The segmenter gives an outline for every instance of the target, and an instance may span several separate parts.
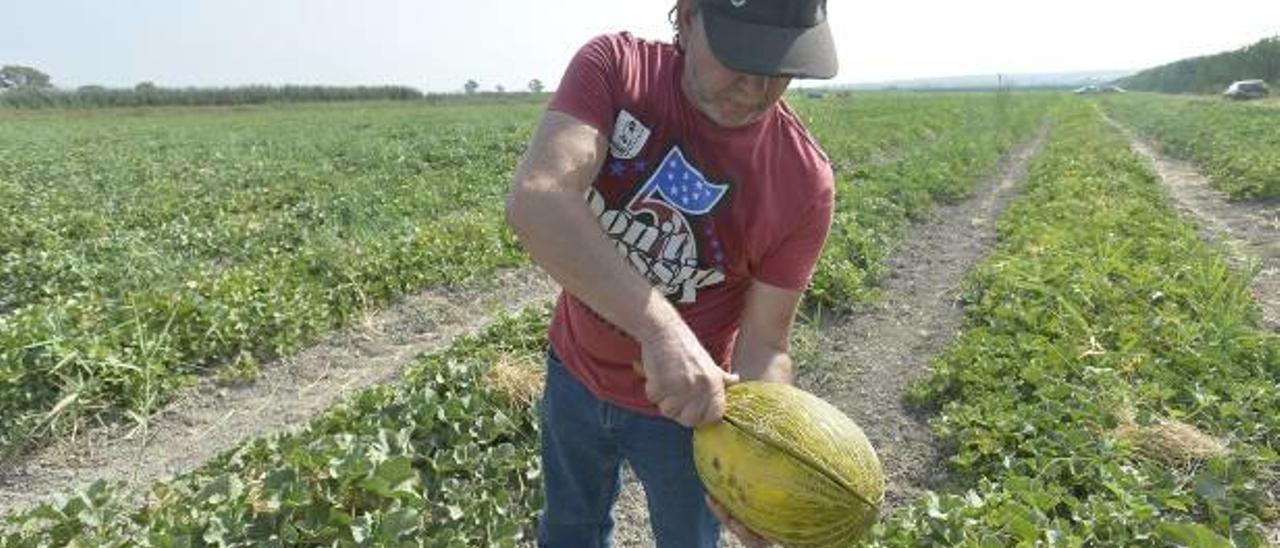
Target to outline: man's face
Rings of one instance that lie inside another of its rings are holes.
[[[682,85],[685,94],[694,102],[696,107],[718,125],[725,127],[738,127],[747,125],[757,120],[777,102],[790,83],[791,77],[765,77],[737,72],[722,65],[712,53],[704,29],[701,15],[693,15],[688,9],[681,9],[679,14],[682,24],[682,36],[686,56]]]

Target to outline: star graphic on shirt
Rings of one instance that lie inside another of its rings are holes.
[[[620,176],[625,173],[626,167],[624,163],[618,160],[614,160],[610,165],[610,171],[613,176]]]
[[[647,161],[643,159],[636,159],[633,164],[634,170],[641,173],[644,172],[647,167]]]

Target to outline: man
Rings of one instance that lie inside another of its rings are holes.
[[[677,0],[675,45],[641,40],[625,33],[594,38],[575,55],[519,166],[507,204],[507,218],[532,258],[563,286],[550,331],[549,369],[540,422],[546,507],[539,524],[539,546],[581,548],[611,545],[613,523],[610,513],[620,486],[621,461],[625,458],[645,488],[653,532],[659,547],[715,547],[720,520],[750,545],[766,545],[707,499],[692,460],[691,427],[722,419],[726,386],[742,379],[792,382],[788,343],[793,318],[829,230],[834,190],[830,163],[793,112],[780,99],[792,77],[831,78],[837,68],[824,0]]]

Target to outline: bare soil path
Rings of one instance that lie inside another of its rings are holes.
[[[1203,175],[1190,163],[1166,157],[1159,153],[1155,145],[1112,119],[1107,120],[1128,136],[1134,150],[1150,162],[1182,212],[1190,216],[1200,227],[1206,239],[1219,241],[1225,248],[1235,268],[1246,271],[1256,266],[1258,269],[1253,281],[1253,291],[1263,311],[1263,321],[1271,331],[1280,332],[1280,198],[1244,201],[1230,199],[1226,194],[1211,187],[1208,178]]]
[[[815,362],[798,365],[797,384],[833,403],[863,427],[885,467],[889,485],[883,516],[908,503],[926,490],[938,488],[945,477],[945,466],[925,418],[907,409],[901,398],[909,383],[927,373],[927,363],[958,335],[964,313],[956,302],[963,278],[996,244],[996,221],[1016,194],[1019,183],[1026,178],[1030,161],[1046,140],[1047,130],[1006,156],[994,173],[968,201],[937,208],[930,219],[911,228],[890,261],[890,274],[881,284],[884,300],[823,321],[819,333],[819,353]],[[619,547],[653,546],[642,488],[629,473],[615,514],[618,524],[616,540]],[[742,546],[727,533],[721,544],[730,547]]]
[[[207,460],[247,440],[305,426],[310,419],[344,397],[366,387],[396,381],[405,366],[421,354],[443,348],[461,336],[481,330],[500,313],[516,312],[531,304],[551,301],[559,287],[539,270],[530,268],[502,271],[490,278],[455,288],[434,288],[405,298],[351,326],[328,335],[320,343],[293,356],[264,366],[262,376],[244,386],[225,388],[205,380],[151,418],[144,427],[121,426],[91,431],[73,440],[63,440],[34,453],[0,465],[0,515],[16,511],[99,480],[122,481],[136,489],[198,467]]]

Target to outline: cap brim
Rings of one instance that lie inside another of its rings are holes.
[[[799,78],[829,79],[837,75],[838,65],[833,38],[826,20],[812,27],[782,28],[740,21],[723,15],[720,7],[705,3],[701,8],[705,31],[713,54],[725,66],[736,71],[767,76],[787,76]]]

